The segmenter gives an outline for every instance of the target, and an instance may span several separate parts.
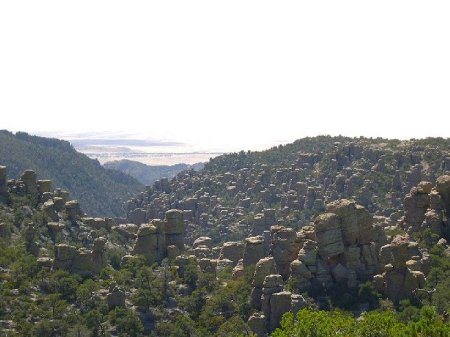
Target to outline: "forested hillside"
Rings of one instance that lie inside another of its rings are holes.
[[[123,159],[124,160],[111,161],[104,164],[105,168],[117,170],[127,174],[133,177],[145,185],[152,185],[154,182],[163,178],[168,178],[170,179],[176,176],[180,172],[191,169],[198,170],[205,166],[201,163],[190,165],[182,163],[173,165],[148,165],[135,161]]]
[[[37,172],[39,179],[49,179],[53,180],[54,185],[70,191],[72,198],[79,200],[83,209],[92,215],[117,216],[124,215],[123,202],[144,187],[137,180],[128,175],[118,171],[107,169],[101,166],[99,162],[91,159],[75,150],[68,141],[34,136],[21,132],[14,134],[4,130],[0,132],[0,164],[8,167],[8,176],[17,179],[24,170],[31,169]]]

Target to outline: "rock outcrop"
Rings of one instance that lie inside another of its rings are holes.
[[[450,236],[450,225],[449,221],[450,215],[450,175],[439,176],[434,185],[430,182],[421,181],[417,186],[411,188],[411,191],[404,197],[404,205],[405,215],[401,222],[402,225],[408,233],[413,233],[424,229],[428,229],[439,238]]]
[[[65,204],[65,210],[68,221],[69,220],[73,222],[78,220],[82,217],[83,213],[82,212],[79,204],[78,201],[74,200],[70,200],[72,201],[67,201]]]
[[[220,251],[219,260],[227,259],[232,261],[236,264],[243,256],[244,250],[244,244],[241,242],[225,242],[222,246]]]
[[[118,287],[114,282],[110,286],[110,291],[107,295],[106,297],[108,306],[108,309],[111,310],[117,307],[121,308],[125,307],[126,296],[125,292]]]
[[[297,258],[300,247],[300,243],[297,239],[296,233],[293,229],[280,226],[272,226],[270,234],[271,237],[270,254],[274,257],[279,274],[281,275],[285,281],[289,276],[289,270],[291,262]]]
[[[255,237],[250,237],[245,239],[245,244],[243,256],[243,263],[244,267],[251,265],[255,265],[258,261],[264,257],[264,238],[261,236],[257,236]]]
[[[104,255],[106,242],[106,238],[95,238],[93,249],[89,250],[84,248],[77,249],[76,247],[66,244],[55,244],[55,257],[53,263],[53,269],[61,269],[87,276],[91,275],[98,274],[106,264],[106,259]]]
[[[252,284],[251,303],[253,308],[262,312],[251,317],[249,323],[255,333],[261,336],[272,331],[277,327],[283,314],[288,311],[297,311],[307,304],[301,295],[285,291],[283,280],[289,280],[291,287],[297,291],[302,292],[321,291],[339,284],[349,288],[356,288],[360,283],[370,279],[377,271],[379,266],[378,259],[380,247],[385,242],[385,237],[374,224],[373,218],[364,207],[351,200],[341,199],[327,205],[326,212],[316,217],[313,226],[305,226],[298,232],[282,226],[272,226],[271,235],[270,256],[261,259],[257,262]],[[263,318],[266,323],[264,333],[261,327]]]
[[[25,188],[25,193],[28,194],[33,195],[33,196],[37,195],[38,190],[37,187],[37,177],[35,172],[31,170],[27,170],[22,173],[19,182],[23,183],[23,184]]]
[[[425,277],[423,272],[418,270],[413,270],[408,267],[408,263],[411,256],[411,251],[417,250],[417,244],[409,241],[408,237],[397,236],[391,243],[382,247],[382,256],[387,257],[389,263],[384,266],[384,272],[374,276],[374,282],[377,290],[394,301],[397,302],[403,299],[411,299],[415,291],[424,287],[425,283]]]
[[[255,271],[253,276],[252,287],[253,287],[251,295],[251,303],[252,307],[258,310],[261,310],[261,301],[262,291],[264,283],[266,276],[270,275],[277,274],[276,266],[275,261],[273,257],[267,257],[258,261],[255,267]]]
[[[344,284],[351,288],[357,286],[360,281],[364,281],[376,273],[378,262],[378,253],[380,246],[379,238],[374,235],[375,231],[372,217],[366,209],[350,200],[342,199],[327,205],[327,212],[316,217],[314,224],[314,239],[311,241],[311,230],[308,226],[299,232],[301,248],[298,254],[298,258],[290,263],[290,277],[300,290],[305,291],[315,288],[329,287],[337,283]]]
[[[169,257],[173,259],[182,252],[184,251],[184,224],[182,212],[174,209],[166,212],[166,218],[164,221],[157,219],[153,220],[150,224],[141,225],[138,230],[136,240],[132,252],[135,255],[142,255],[150,265],[155,262],[161,263],[164,258]]]
[[[287,312],[291,311],[291,301],[292,293],[285,291],[272,294],[270,298],[270,312],[269,327],[269,331],[273,331],[280,326],[282,316]]]
[[[165,215],[166,219],[165,224],[164,222],[165,227],[164,229],[166,240],[167,245],[173,245],[177,247],[181,253],[184,249],[184,226],[183,213],[181,210],[173,209],[168,211],[167,211]]]
[[[155,262],[161,262],[164,257],[165,253],[165,249],[167,246],[165,241],[165,237],[163,229],[163,225],[161,221],[155,220],[152,224],[148,224],[140,226],[137,235],[136,241],[132,251],[133,254],[142,256],[146,259],[147,263],[151,264]]]

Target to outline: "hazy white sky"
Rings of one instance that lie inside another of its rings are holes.
[[[331,134],[378,136],[402,138],[450,135],[450,1],[244,1],[169,1],[60,1],[0,1],[0,128],[45,133],[109,132],[189,143],[196,149],[223,150],[258,148],[310,135]]]

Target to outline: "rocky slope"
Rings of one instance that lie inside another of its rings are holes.
[[[184,210],[186,220],[190,225],[191,241],[197,235],[209,235],[218,243],[234,238],[243,238],[250,234],[260,235],[274,224],[280,224],[297,229],[309,224],[315,216],[324,210],[327,203],[343,198],[352,198],[375,215],[387,217],[394,222],[401,216],[403,196],[422,180],[432,181],[450,169],[450,141],[446,139],[436,139],[401,141],[394,140],[335,137],[317,137],[302,139],[291,144],[260,152],[237,153],[213,158],[201,172],[187,172],[180,174],[173,180],[162,179],[127,203],[127,221],[138,224],[163,215],[168,209],[177,208]]]

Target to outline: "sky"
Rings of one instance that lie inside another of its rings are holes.
[[[212,1],[113,1],[0,1],[0,128],[69,139],[90,137],[143,139],[148,141],[181,144],[192,151],[231,151],[243,149],[260,149],[304,137],[322,134],[395,138],[450,137],[450,1],[263,1]]]

